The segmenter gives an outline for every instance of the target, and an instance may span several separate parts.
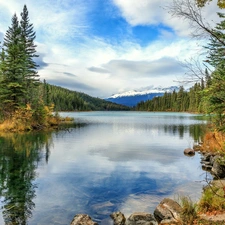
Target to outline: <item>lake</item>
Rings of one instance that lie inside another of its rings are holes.
[[[199,199],[206,174],[201,168],[200,155],[196,154],[192,157],[186,157],[183,153],[184,149],[192,146],[200,140],[207,122],[199,115],[184,113],[125,112],[76,112],[74,113],[60,113],[60,115],[74,117],[77,125],[69,126],[63,130],[48,132],[36,132],[24,134],[2,134],[0,138],[0,225],[5,223],[12,224],[44,225],[49,224],[66,225],[70,223],[75,214],[82,213],[87,213],[99,224],[112,224],[109,215],[115,211],[121,211],[127,216],[136,211],[153,212],[155,208],[164,197],[170,197],[178,200],[178,196],[187,195],[194,200]]]

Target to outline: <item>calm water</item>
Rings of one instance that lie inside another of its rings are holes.
[[[69,224],[76,213],[87,213],[100,224],[111,224],[109,216],[112,212],[120,210],[126,215],[130,215],[133,211],[144,211],[152,213],[157,204],[165,197],[177,198],[177,194],[188,195],[197,200],[200,195],[205,175],[200,166],[200,154],[190,158],[183,155],[183,150],[199,140],[206,123],[200,116],[184,113],[99,112],[83,112],[81,113],[62,113],[63,116],[70,116],[75,118],[77,125],[66,130],[54,132],[46,132],[29,134],[5,135],[0,136],[0,208],[0,224],[20,224],[39,225],[54,224],[58,225]]]

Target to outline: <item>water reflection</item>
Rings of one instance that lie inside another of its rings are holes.
[[[177,192],[189,193],[198,195],[201,190],[201,186],[195,182],[202,172],[200,166],[198,154],[192,158],[188,158],[183,155],[184,148],[189,147],[195,142],[200,140],[205,123],[188,116],[170,116],[164,115],[131,113],[125,114],[116,113],[108,114],[98,112],[94,113],[65,114],[76,117],[77,127],[68,125],[66,129],[51,133],[43,133],[21,134],[0,137],[0,163],[1,168],[0,189],[2,212],[5,223],[14,225],[25,224],[33,225],[58,224],[69,224],[75,214],[80,213],[89,213],[94,220],[100,222],[106,220],[113,211],[121,210],[127,215],[135,211],[145,211],[152,212],[163,197],[173,196]],[[105,224],[109,224],[108,220]]]
[[[40,133],[36,134],[35,133],[31,134],[1,134],[0,139],[0,166],[1,170],[0,177],[0,193],[2,205],[2,212],[5,224],[20,225],[27,224],[27,219],[32,216],[32,210],[34,209],[35,205],[33,201],[35,197],[35,190],[37,187],[35,183],[35,179],[37,175],[35,170],[37,169],[39,162],[43,159],[48,162],[50,150],[51,143],[51,133]],[[44,150],[46,151],[39,151]]]
[[[173,133],[171,134],[176,135],[178,134],[181,139],[183,138],[185,133],[189,132],[190,135],[194,140],[197,143],[201,142],[204,134],[205,132],[206,126],[201,124],[197,124],[185,125],[182,124],[178,125],[164,125],[164,129],[165,133]]]

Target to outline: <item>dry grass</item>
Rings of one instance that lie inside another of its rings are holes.
[[[201,147],[203,151],[206,151],[214,153],[220,153],[225,154],[225,134],[223,132],[219,131],[213,131],[215,132],[210,132],[206,133],[203,139],[203,143]]]
[[[194,222],[197,218],[197,204],[192,201],[190,197],[186,196],[179,196],[178,198],[178,202],[179,202],[182,208],[181,215],[181,220],[180,224],[185,225],[193,224]]]
[[[11,118],[9,118],[3,121],[0,125],[0,131],[9,132],[17,132],[33,130],[38,129],[43,129],[54,126],[58,126],[61,122],[63,118],[60,118],[58,114],[54,115],[52,114],[54,106],[45,106],[39,107],[36,111],[31,109],[30,105],[27,105],[27,106],[23,108],[19,108],[19,109],[15,111]],[[71,121],[72,120],[68,118],[64,119],[67,121]]]
[[[198,204],[198,211],[201,213],[205,213],[225,211],[225,197],[224,188],[223,186],[215,185],[210,185],[206,187]]]

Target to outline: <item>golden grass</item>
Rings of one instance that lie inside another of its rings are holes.
[[[210,132],[206,133],[203,139],[203,145],[202,143],[201,148],[204,152],[205,151],[216,153],[221,153],[225,154],[225,134],[223,132],[219,131],[213,131],[215,132]]]
[[[49,128],[50,127],[57,126],[63,121],[72,121],[72,118],[67,117],[63,119],[57,114],[53,115],[52,111],[53,111],[54,106],[43,106],[37,109],[36,111],[31,109],[30,105],[27,105],[27,106],[23,108],[19,108],[19,109],[15,111],[11,118],[5,119],[0,125],[0,131],[9,132],[17,132],[33,130],[38,129],[38,130],[43,129]]]

